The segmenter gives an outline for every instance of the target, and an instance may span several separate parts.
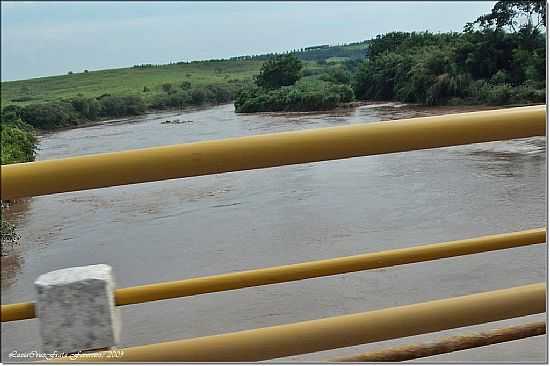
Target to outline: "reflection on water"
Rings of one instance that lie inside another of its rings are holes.
[[[24,252],[21,241],[16,243],[12,244],[2,250],[6,251],[6,255],[1,257],[1,286],[2,290],[9,288],[16,283],[17,275],[21,272],[22,268],[21,267],[24,260]],[[2,210],[2,219],[7,221],[12,224],[16,225],[18,229],[25,226],[26,213],[29,208],[30,200],[26,199],[8,203],[6,205]],[[3,246],[7,244],[2,243]]]
[[[545,225],[545,138],[531,138],[265,169],[37,197],[10,208],[8,215],[21,231],[22,239],[17,270],[6,269],[8,283],[2,292],[2,304],[32,300],[34,279],[43,273],[64,267],[103,263],[113,265],[118,287],[128,286],[405,247],[420,244],[522,230]],[[545,281],[545,246],[534,246],[319,279],[157,302],[121,308],[123,330],[121,347],[200,336],[364,311]],[[480,107],[423,107],[380,102],[335,112],[243,115],[235,114],[231,105],[185,112],[152,113],[138,118],[100,123],[92,126],[42,135],[39,160],[247,135],[471,111]],[[524,361],[544,361],[545,345],[537,338],[496,351],[490,347],[476,351],[477,359],[468,353],[454,353],[449,360]],[[37,324],[35,320],[2,324],[3,361],[10,350],[33,350],[39,345]],[[295,360],[324,360],[351,353],[347,349],[291,358]],[[177,118],[191,123],[167,124],[162,122]],[[365,352],[365,346],[353,348],[357,352]],[[417,343],[408,339],[394,342]]]

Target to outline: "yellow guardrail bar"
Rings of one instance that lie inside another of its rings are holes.
[[[381,122],[243,137],[93,155],[7,165],[1,166],[1,199],[6,200],[57,193],[220,173],[304,163],[442,147],[475,143],[545,135],[545,105],[455,114],[432,117],[405,119],[388,122]]]
[[[475,238],[432,244],[345,257],[335,258],[225,274],[118,289],[114,292],[116,305],[125,305],[224,291],[271,284],[287,282],[392,266],[434,260],[438,259],[517,247],[546,242],[546,228],[538,228],[525,231],[479,237]],[[34,303],[21,303],[1,306],[1,322],[35,318]]]
[[[119,362],[242,362],[259,361],[352,346],[450,329],[546,312],[545,283],[538,283],[529,285],[451,298],[348,315],[327,318],[211,336],[127,348],[119,350],[120,357],[115,360]],[[53,362],[66,361],[113,362],[112,353],[100,352],[52,360]]]

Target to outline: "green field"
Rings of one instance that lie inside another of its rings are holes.
[[[24,105],[57,100],[81,94],[86,97],[97,97],[105,93],[116,95],[141,95],[145,97],[159,92],[163,83],[179,84],[184,81],[188,81],[194,86],[201,86],[215,84],[224,84],[246,79],[251,79],[253,75],[258,73],[263,61],[251,60],[226,60],[224,61],[200,62],[185,64],[176,64],[155,66],[147,68],[124,68],[77,73],[66,75],[38,78],[18,81],[2,82],[1,86],[2,90],[1,101],[3,107],[9,104]],[[144,92],[144,87],[148,88],[149,92]]]
[[[169,83],[177,86],[184,81],[190,82],[194,88],[214,84],[229,84],[248,79],[259,72],[261,66],[272,54],[247,56],[223,60],[201,61],[153,66],[145,68],[134,67],[94,71],[16,81],[1,82],[1,103],[3,107],[10,104],[23,105],[54,101],[65,98],[75,97],[79,94],[85,97],[98,97],[106,93],[113,95],[140,95],[146,99],[160,92],[162,84]],[[350,59],[357,59],[365,57],[368,42],[359,42],[346,45],[332,46],[327,48],[310,50],[292,50],[294,54],[303,61],[305,69],[313,70],[321,68],[317,62],[322,61],[340,62]],[[144,86],[149,90],[144,92]]]

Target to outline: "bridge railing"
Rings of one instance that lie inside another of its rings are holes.
[[[380,154],[546,135],[546,109],[543,105],[364,124],[252,136],[61,159],[1,166],[2,200],[186,177]],[[542,283],[522,287],[358,314],[216,336],[151,345],[126,349],[124,361],[242,361],[261,360],[353,345],[521,316],[545,311],[545,289]],[[345,257],[148,285],[116,290],[114,294],[117,306],[286,282],[484,252],[546,242],[545,227],[531,230]],[[34,318],[35,314],[34,303],[2,305],[1,314],[2,322]],[[436,309],[441,318],[431,316]],[[399,323],[391,323],[396,316]],[[384,336],[372,336],[373,332]],[[224,352],[212,351],[224,348]]]
[[[518,232],[486,236],[475,238],[405,248],[323,260],[306,262],[266,268],[202,277],[123,288],[115,290],[114,297],[117,306],[142,303],[245,288],[321,277],[427,261],[518,247],[546,242],[546,233],[544,228],[539,228]],[[2,305],[1,316],[2,322],[29,319],[36,317],[34,303],[20,303],[18,304]]]

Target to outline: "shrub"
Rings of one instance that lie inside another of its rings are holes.
[[[490,87],[487,97],[487,103],[494,105],[502,105],[507,104],[510,100],[512,96],[513,91],[513,87],[509,84],[503,84]]]
[[[191,91],[191,104],[196,105],[200,105],[206,102],[207,98],[207,91],[203,88],[196,88]]]
[[[537,88],[535,83],[528,82],[515,88],[513,92],[512,102],[518,104],[533,102],[536,103],[544,103],[546,99],[546,92],[545,88]]]
[[[72,99],[69,101],[76,112],[78,112],[82,118],[90,120],[96,120],[101,112],[101,105],[99,101],[94,98],[90,98],[78,97]]]
[[[209,96],[210,98],[209,102],[218,104],[230,102],[233,97],[233,94],[230,89],[227,88],[219,85],[211,85],[207,87],[207,88],[209,92]]]
[[[349,84],[351,81],[351,73],[349,72],[345,69],[341,67],[331,67],[327,72],[322,75],[321,75],[320,79],[326,81],[341,84]]]
[[[273,90],[268,90],[258,87],[254,87],[241,90],[237,95],[235,102],[235,108],[237,112],[247,113],[271,111],[316,111],[333,109],[342,103],[346,103],[354,100],[353,91],[350,86],[317,81],[317,82],[302,83],[292,86],[288,86]]]
[[[309,69],[304,69],[302,72],[302,76],[305,77],[307,77],[322,74],[323,72],[323,70],[321,69],[315,69],[307,68]]]
[[[189,92],[187,91],[179,91],[172,94],[167,98],[166,105],[172,107],[180,108],[181,109],[190,104],[191,100],[191,96]]]
[[[76,125],[79,118],[79,115],[70,102],[50,102],[52,103],[34,104],[23,107],[21,114],[21,119],[35,128],[44,129],[52,129],[72,125]]]
[[[144,101],[142,97],[138,96],[107,96],[100,99],[101,111],[101,116],[106,117],[121,117],[126,116],[143,114],[146,110],[146,106]]]
[[[1,147],[1,165],[8,164],[25,162],[34,160],[37,144],[36,138],[29,127],[19,120],[18,123],[10,124],[3,123],[0,125],[2,142]]]
[[[161,85],[161,89],[166,93],[170,93],[172,90],[172,84],[168,83],[165,83]]]

